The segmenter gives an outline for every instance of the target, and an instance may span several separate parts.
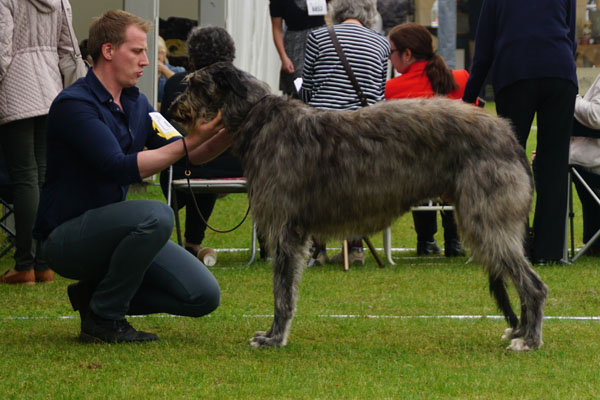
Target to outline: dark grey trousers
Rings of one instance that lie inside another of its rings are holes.
[[[47,269],[46,263],[36,254],[32,233],[38,207],[40,190],[44,181],[46,169],[46,134],[45,129],[46,115],[14,121],[1,126],[0,143],[12,185],[13,200],[15,215],[16,242],[14,258],[15,258],[15,270]]]
[[[90,210],[81,215],[60,225],[52,231],[42,246],[44,256],[55,272],[67,278],[98,282],[89,306],[95,314],[108,319],[121,319],[128,314],[146,314],[162,312],[178,315],[198,317],[209,313],[218,307],[220,300],[220,290],[217,281],[208,269],[195,257],[169,239],[173,229],[174,220],[173,211],[164,203],[148,200],[135,200],[121,202]]]

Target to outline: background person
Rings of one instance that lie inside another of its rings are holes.
[[[168,49],[164,40],[161,36],[158,36],[157,46],[158,48],[158,60],[157,64],[159,77],[158,80],[158,89],[157,100],[159,104],[158,107],[160,111],[161,107],[160,103],[161,104],[163,100],[164,90],[167,80],[177,73],[182,73],[186,72],[185,68],[181,67],[175,66],[170,65],[167,57]]]
[[[391,49],[390,60],[396,71],[402,75],[390,80],[386,83],[385,95],[386,99],[429,97],[437,95],[446,96],[453,99],[462,99],[464,88],[468,78],[468,72],[464,70],[453,71],[448,68],[441,56],[434,52],[431,35],[425,27],[415,23],[400,24],[391,29],[389,36]],[[436,243],[434,236],[437,231],[437,220],[436,211],[412,211],[414,224],[417,234],[417,255],[438,254],[440,250]],[[441,215],[444,229],[445,255],[449,257],[465,255],[460,242],[453,211],[442,211]]]
[[[0,283],[11,283],[32,284],[36,282],[53,282],[53,274],[36,249],[32,234],[38,206],[40,189],[44,182],[46,167],[46,116],[53,100],[63,87],[59,66],[59,59],[66,56],[73,50],[67,20],[71,18],[71,7],[66,1],[67,15],[63,12],[61,0],[8,0],[0,2],[0,142],[13,188],[13,195],[16,239],[14,268],[7,271],[0,277]]]
[[[370,29],[377,14],[376,3],[372,0],[331,0],[330,5],[330,13],[336,35],[360,86],[370,105],[383,100],[387,69],[387,60],[390,53],[390,47],[386,38]],[[359,97],[347,74],[325,26],[311,32],[307,40],[301,97],[304,102],[314,107],[333,110],[354,110],[362,107]],[[349,239],[349,264],[364,264],[364,250],[361,238]],[[322,263],[328,261],[324,243],[315,243],[321,250],[316,261]],[[343,263],[343,254],[341,252],[330,260],[336,263]],[[349,215],[348,218],[361,218],[361,215]]]
[[[74,310],[81,312],[81,340],[105,342],[140,342],[157,340],[156,335],[135,330],[125,319],[125,315],[164,312],[172,314],[198,317],[212,312],[219,305],[220,293],[218,284],[208,269],[196,258],[170,240],[174,219],[172,209],[162,202],[145,200],[125,201],[128,186],[160,171],[184,156],[186,146],[193,162],[203,162],[208,147],[220,151],[230,144],[229,136],[221,129],[220,115],[211,122],[189,127],[187,137],[171,137],[154,131],[149,113],[154,111],[146,98],[135,86],[147,65],[147,32],[152,28],[150,23],[128,12],[117,10],[106,12],[90,25],[88,44],[94,64],[87,76],[61,92],[53,102],[48,117],[48,175],[42,192],[34,234],[42,242],[42,253],[60,275],[80,281],[68,286],[68,295]]]
[[[537,113],[537,136],[535,186],[537,192],[533,228],[533,239],[530,258],[535,263],[562,263],[565,235],[565,218],[567,207],[567,184],[569,145],[577,85],[577,79],[574,58],[576,47],[575,32],[576,0],[533,0],[525,2],[497,0],[484,0],[476,32],[474,56],[470,76],[465,89],[463,101],[475,103],[488,72],[492,68],[492,83],[498,115],[511,119],[519,143],[525,148],[534,117]]]
[[[409,16],[414,15],[414,5],[412,1],[406,0],[377,0],[377,8],[382,20],[382,33],[386,36],[388,35],[391,29],[397,25],[408,22]]]
[[[235,55],[235,48],[234,41],[226,30],[220,27],[210,26],[206,27],[196,27],[191,31],[187,40],[188,54],[194,71],[220,61],[233,62]],[[186,206],[185,235],[185,249],[195,256],[202,250],[202,243],[205,235],[206,225],[202,218],[208,221],[214,207],[217,196],[213,194],[195,194],[196,201],[202,217],[198,213],[191,194],[187,191],[180,191],[177,195],[178,203],[180,207]],[[243,176],[243,171],[239,160],[228,150],[206,164],[190,166],[191,178],[199,178],[210,179]],[[179,72],[171,77],[166,83],[161,113],[171,122],[172,116],[169,109],[174,100],[186,89],[185,77],[188,72]],[[185,177],[184,172],[186,168],[185,160],[181,159],[173,165],[173,179],[181,179]],[[169,188],[169,170],[165,169],[160,176],[160,181],[164,196],[167,196]]]
[[[304,58],[307,36],[314,29],[325,25],[325,20],[323,15],[310,16],[309,14],[306,0],[269,0],[269,8],[271,19],[273,40],[281,61],[281,67],[279,89],[285,94],[296,98],[298,94],[294,84],[294,80],[302,76]]]
[[[575,164],[577,170],[594,191],[598,193],[600,186],[600,74],[587,91],[584,96],[577,95],[574,112],[575,124],[570,144],[570,164]],[[595,200],[578,179],[574,180],[578,195],[582,205],[583,223],[583,242],[587,244],[600,228],[600,214],[599,207]],[[600,241],[596,240],[585,254],[592,256],[600,256]]]

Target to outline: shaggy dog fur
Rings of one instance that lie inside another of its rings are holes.
[[[361,236],[381,231],[415,204],[427,199],[442,197],[453,202],[461,236],[470,248],[474,259],[482,264],[489,276],[490,290],[510,326],[503,337],[512,339],[509,348],[515,350],[537,349],[542,343],[542,320],[547,288],[525,258],[523,244],[531,198],[531,178],[526,157],[507,122],[471,105],[443,98],[388,101],[354,111],[329,111],[314,109],[298,101],[285,99],[271,94],[267,85],[228,63],[217,63],[188,76],[188,87],[174,104],[174,117],[185,122],[210,119],[221,109],[225,127],[232,138],[232,150],[240,157],[245,172],[252,215],[272,254],[275,309],[274,321],[267,332],[259,332],[250,340],[253,346],[282,346],[286,344],[295,310],[299,282],[306,260],[307,241],[312,234],[321,239]],[[521,302],[521,321],[512,311],[505,285],[505,281],[513,281]]]

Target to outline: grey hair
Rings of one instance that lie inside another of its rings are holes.
[[[235,58],[235,47],[234,40],[224,28],[216,26],[206,26],[202,27],[196,27],[191,30],[188,36],[187,43],[189,59],[191,63],[196,70],[221,61],[228,62],[232,62]]]
[[[372,28],[375,23],[377,14],[376,0],[332,0],[330,3],[329,10],[333,24],[339,24],[346,20],[351,18],[359,20],[361,24],[368,28]]]

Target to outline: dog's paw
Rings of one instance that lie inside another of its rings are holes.
[[[256,332],[255,336],[250,339],[250,345],[255,348],[264,347],[281,347],[286,345],[279,339],[274,337],[268,336],[267,332]]]
[[[501,337],[502,340],[509,340],[513,338],[513,328],[506,328],[502,336]]]
[[[537,344],[533,343],[527,343],[525,339],[521,338],[516,338],[511,340],[511,344],[507,347],[507,350],[520,351],[527,351],[534,350],[540,347],[542,343]]]

